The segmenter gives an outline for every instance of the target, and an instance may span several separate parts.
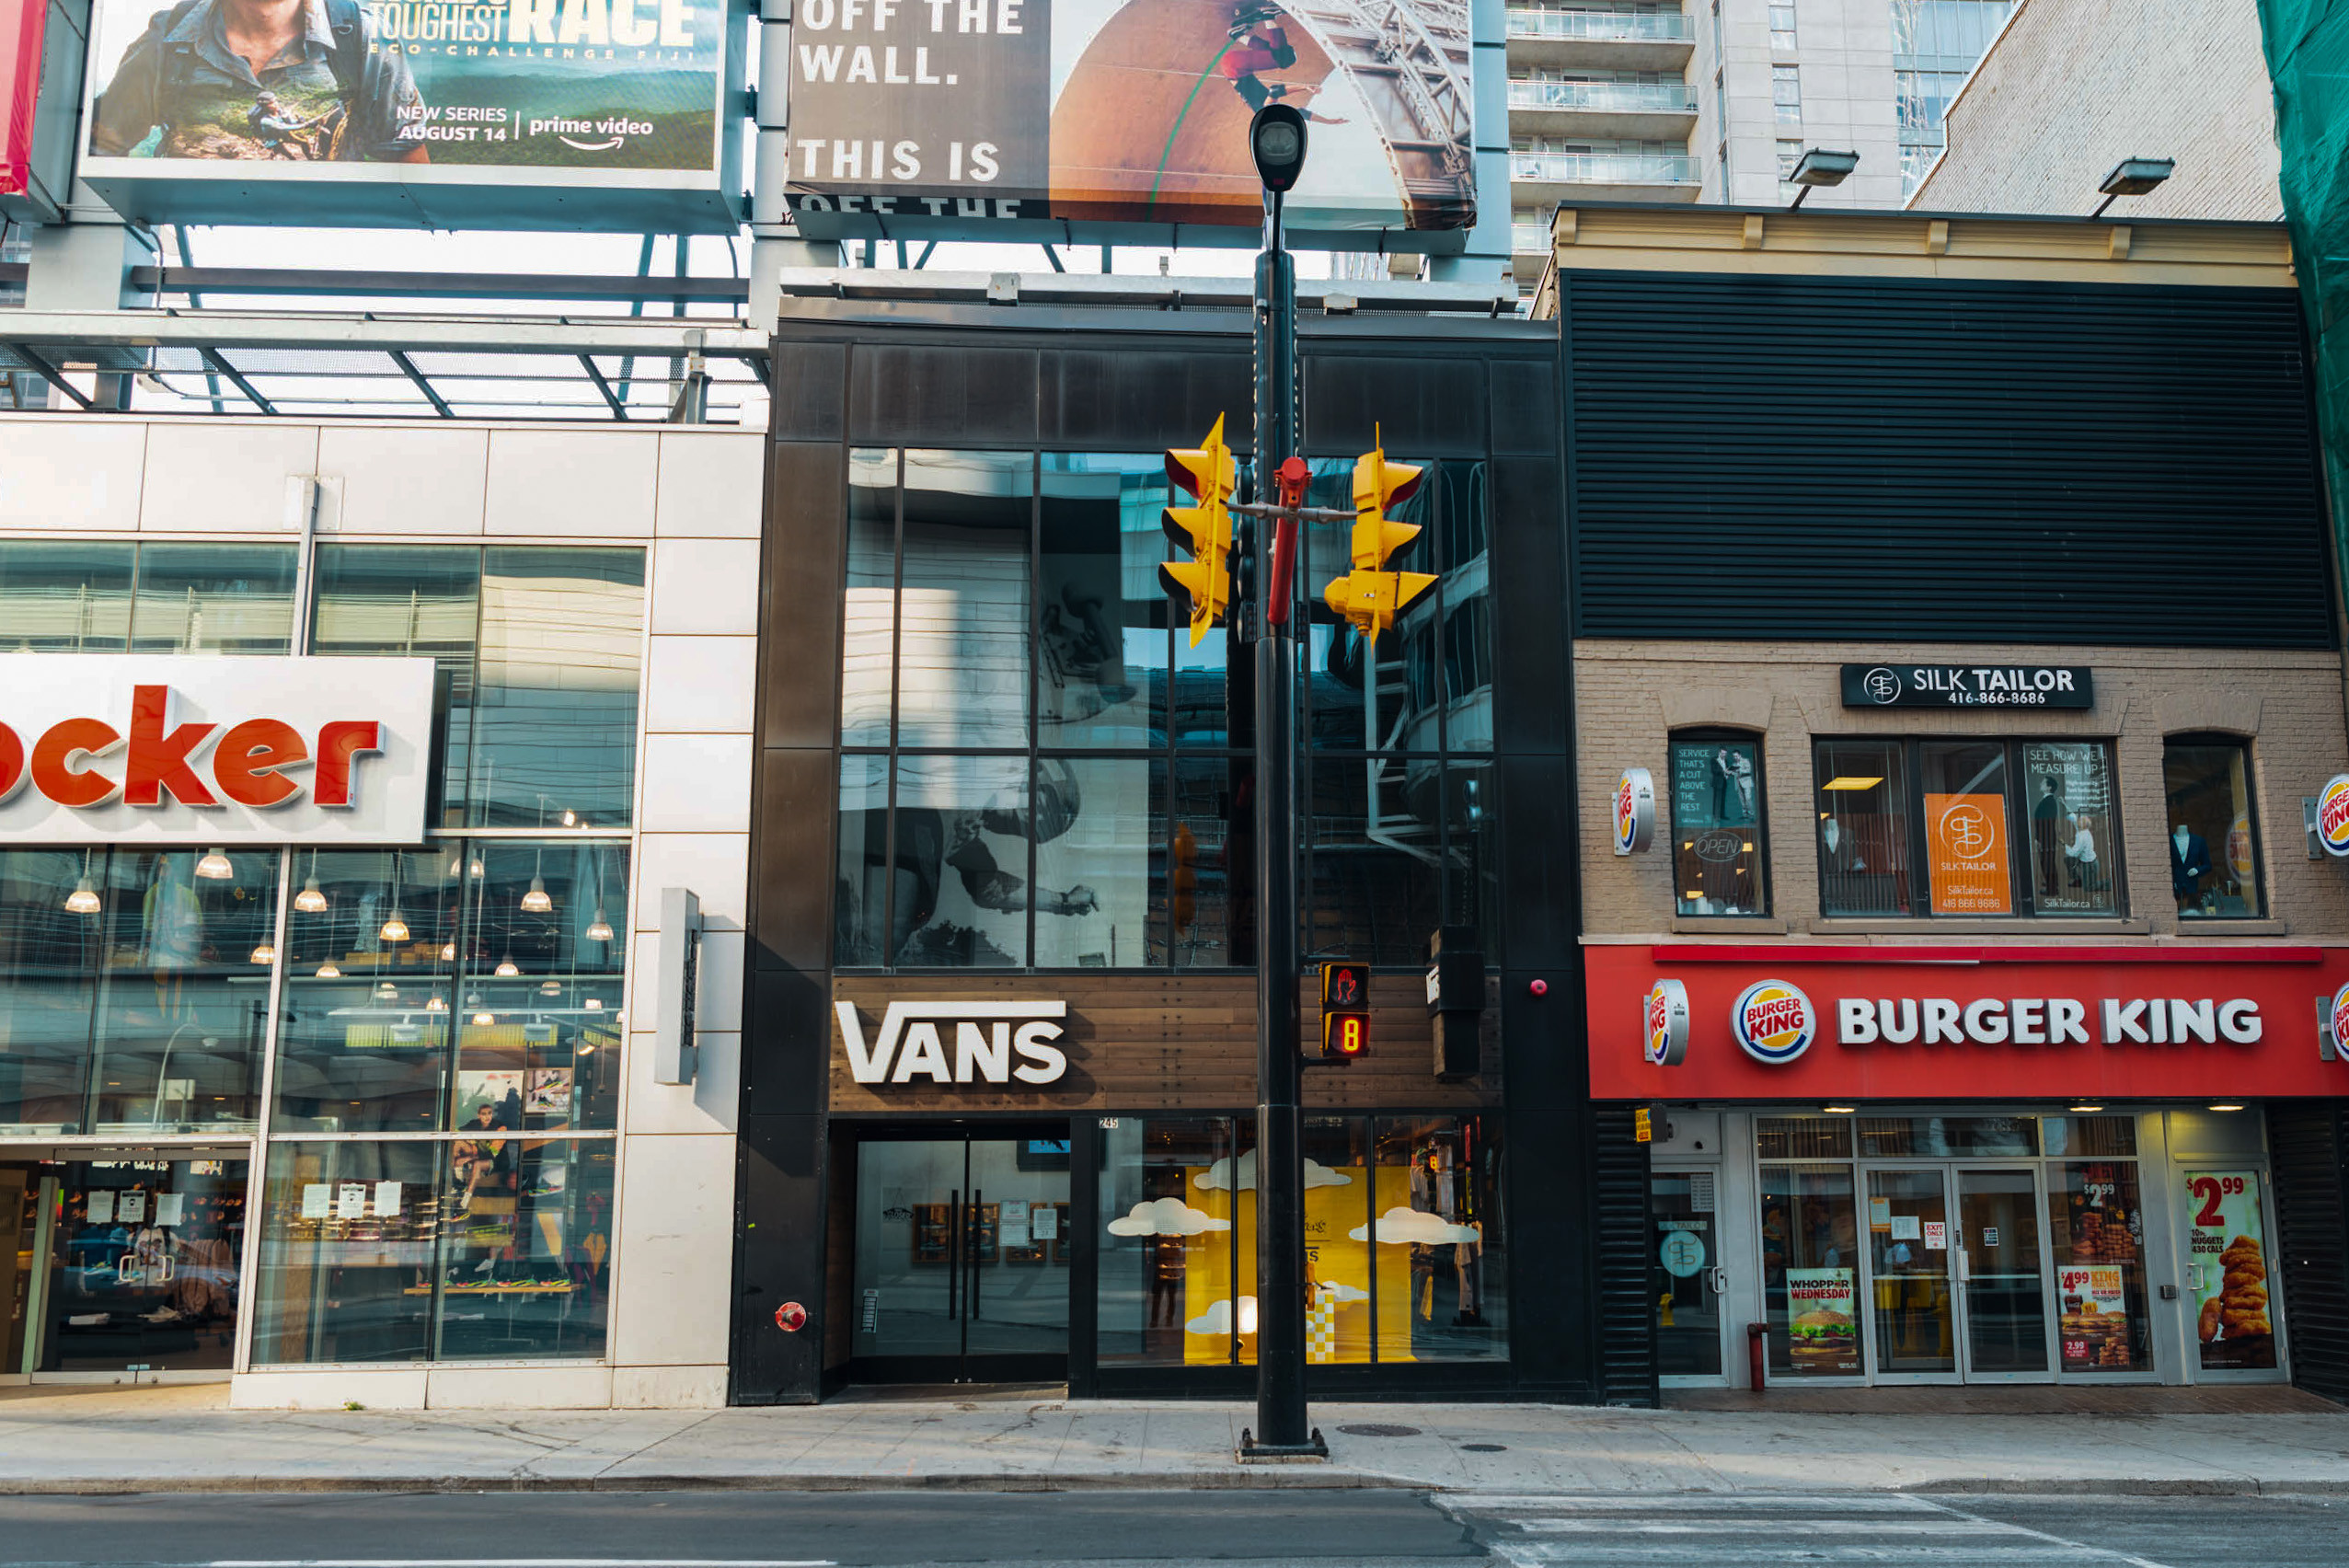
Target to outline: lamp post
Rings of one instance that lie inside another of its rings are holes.
[[[1837,186],[1856,169],[1860,158],[1856,152],[1839,152],[1818,148],[1807,148],[1787,179],[1801,188],[1788,210],[1798,210],[1814,188]]]
[[[1257,1302],[1258,1417],[1255,1428],[1243,1432],[1238,1457],[1243,1460],[1327,1458],[1327,1447],[1308,1425],[1305,1390],[1307,1307],[1305,1299],[1295,767],[1298,748],[1296,578],[1297,521],[1258,516],[1252,529],[1254,607],[1244,613],[1253,634],[1257,728],[1258,1048]],[[1295,107],[1277,100],[1260,108],[1250,125],[1250,151],[1265,196],[1264,246],[1256,268],[1254,291],[1255,442],[1260,492],[1298,478],[1299,409],[1293,263],[1284,248],[1282,204],[1303,169],[1307,121]]]
[[[2148,193],[2165,181],[2174,170],[2174,159],[2129,158],[2122,160],[2105,178],[2098,189],[2104,198],[2090,214],[2091,219],[2101,216],[2116,198],[2125,195],[2132,196]]]

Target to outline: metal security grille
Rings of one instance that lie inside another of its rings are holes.
[[[2295,647],[2330,647],[2330,571],[2299,305],[2287,291],[1897,280],[1571,272],[1560,289],[1570,382],[1579,634],[1591,636]]]
[[[1634,1139],[1632,1106],[1607,1104],[1595,1107],[1595,1171],[1600,1334],[1600,1401],[1611,1405],[1653,1407],[1658,1403],[1656,1313],[1650,1289],[1649,1146]]]
[[[2296,1384],[2330,1398],[2349,1401],[2349,1203],[2343,1202],[2349,1170],[2344,1158],[2341,1102],[2326,1101],[2270,1106],[2268,1115],[2282,1272]]]

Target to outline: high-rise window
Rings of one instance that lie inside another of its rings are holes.
[[[1773,98],[1776,120],[1779,122],[1799,124],[1802,120],[1802,100],[1799,66],[1788,64],[1772,65]]]
[[[1789,0],[1779,3],[1776,0],[1768,7],[1768,20],[1773,54],[1792,53],[1797,48],[1796,25],[1796,6]]]

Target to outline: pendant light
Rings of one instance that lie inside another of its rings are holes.
[[[276,961],[276,950],[271,940],[265,939],[251,951],[250,963],[260,965],[272,965]]]
[[[90,873],[90,852],[86,850],[84,873],[78,881],[76,888],[67,896],[63,906],[68,912],[79,915],[95,915],[102,908],[102,901],[94,887]]]
[[[524,912],[537,914],[549,913],[552,908],[552,900],[544,886],[541,871],[543,868],[543,848],[534,861],[534,874],[528,890],[520,901],[520,907]]]
[[[445,963],[454,963],[456,955],[455,945],[453,941],[443,944],[440,955],[441,960]]]
[[[322,979],[338,979],[342,974],[338,966],[330,960],[320,964],[316,971],[316,977]]]
[[[583,1003],[584,1009],[590,1011],[598,1011],[603,1009],[604,1005],[602,1000],[598,997],[589,997]]]
[[[494,969],[494,974],[500,977],[512,977],[520,974],[519,967],[508,953]]]
[[[483,1027],[489,1027],[493,1025],[495,1021],[493,1015],[487,1011],[478,1011],[472,1015],[472,1022],[475,1026]]]
[[[435,992],[429,997],[424,1009],[429,1012],[447,1012],[447,1002],[439,993]]]
[[[220,847],[212,847],[201,858],[195,866],[195,875],[208,880],[230,880],[235,875],[233,864]]]
[[[399,858],[395,854],[392,876],[392,910],[379,929],[379,937],[384,941],[397,943],[405,942],[409,940],[410,931],[401,914],[398,900],[398,885],[401,869]]]
[[[385,979],[375,987],[374,996],[381,1000],[391,1000],[396,998],[397,994],[397,986],[389,979]]]
[[[543,996],[550,997],[559,996],[561,989],[561,983],[551,978],[543,982],[539,987],[539,993]]]
[[[303,888],[294,898],[294,907],[300,912],[310,914],[324,913],[328,907],[328,900],[319,888],[316,869],[316,851],[314,851],[311,871]]]
[[[613,929],[608,923],[602,906],[595,908],[593,919],[584,933],[586,940],[600,943],[609,942],[614,935]]]

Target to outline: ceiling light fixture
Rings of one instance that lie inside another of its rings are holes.
[[[196,876],[209,880],[228,880],[234,878],[234,865],[220,847],[212,847],[201,858],[194,868]]]
[[[252,950],[250,956],[250,962],[256,964],[270,965],[276,962],[276,949],[271,941],[264,940]]]
[[[584,933],[586,940],[600,943],[609,942],[613,939],[614,931],[605,917],[604,910],[600,906],[595,909],[593,921]]]
[[[320,964],[316,971],[316,977],[323,979],[336,979],[341,977],[341,973],[337,965],[330,961]]]
[[[494,974],[500,977],[512,977],[519,974],[520,970],[508,953],[495,967]]]

